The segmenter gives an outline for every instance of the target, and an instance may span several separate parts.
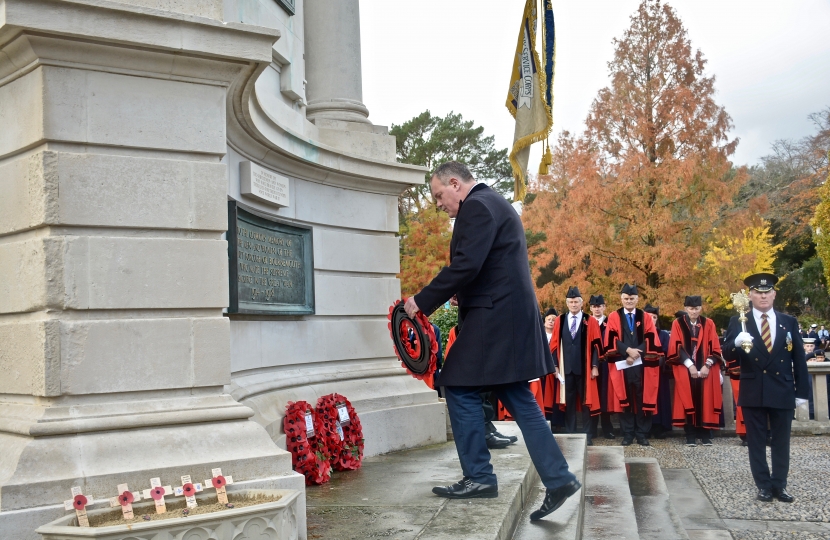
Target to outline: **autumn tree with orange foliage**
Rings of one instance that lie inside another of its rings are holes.
[[[532,187],[536,197],[526,205],[522,216],[529,236],[544,234],[544,238],[529,250],[536,276],[551,280],[537,291],[541,304],[561,303],[568,285],[577,285],[590,294],[602,293],[613,299],[624,281],[638,284],[644,301],[677,304],[684,294],[698,293],[702,278],[698,267],[715,225],[734,228],[736,237],[749,224],[744,216],[722,219],[747,176],[743,170],[735,171],[728,157],[734,153],[738,141],[727,139],[732,119],[714,100],[714,78],[703,73],[706,63],[700,51],[693,51],[685,29],[673,8],[654,0],[642,1],[623,37],[614,41],[615,53],[609,64],[611,86],[600,90],[590,109],[584,134],[576,137],[564,132],[556,144],[550,174],[541,176]]]
[[[451,237],[450,220],[448,214],[437,209],[433,203],[412,217],[406,225],[406,229],[401,236],[401,270],[398,276],[401,282],[403,296],[408,297],[418,292],[430,282],[433,277],[445,266],[449,264],[449,249]]]

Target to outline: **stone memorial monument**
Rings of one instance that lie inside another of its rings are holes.
[[[369,121],[362,93],[358,0],[5,0],[0,3],[0,453],[0,537],[38,539],[35,528],[65,514],[63,499],[77,486],[89,500],[106,504],[114,485],[145,486],[149,477],[166,486],[178,484],[183,474],[209,479],[213,468],[233,470],[234,488],[304,489],[302,476],[292,472],[281,426],[287,401],[316,399],[333,391],[348,396],[361,416],[367,455],[445,441],[444,408],[431,389],[406,374],[395,358],[386,325],[387,308],[400,294],[396,199],[405,188],[423,181],[423,169],[396,163],[394,139]],[[306,537],[304,515],[296,516],[301,539]]]

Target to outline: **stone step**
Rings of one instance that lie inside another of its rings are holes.
[[[584,489],[568,499],[558,510],[543,519],[536,522],[530,522],[530,514],[541,506],[546,492],[544,487],[538,479],[532,488],[519,520],[513,539],[518,540],[580,539],[582,534],[582,523],[584,507]],[[584,486],[586,482],[585,474],[586,442],[584,435],[566,435],[556,434],[556,439],[568,463],[570,471],[577,477]]]
[[[491,450],[491,458],[499,483],[499,497],[494,499],[450,500],[438,497],[431,493],[432,486],[453,484],[462,477],[454,442],[446,443],[366,458],[358,471],[335,473],[328,484],[307,487],[308,539],[363,540],[367,538],[394,538],[398,540],[454,540],[459,538],[481,540],[507,540],[512,538],[527,502],[537,494],[530,489],[538,482],[538,475],[530,459],[518,426],[514,422],[496,423],[500,433],[520,437],[517,443],[501,450]],[[585,441],[583,436],[556,436],[568,460],[576,464],[584,460]],[[571,519],[578,521],[578,512],[570,511]],[[575,533],[562,538],[579,538]],[[579,497],[571,497],[577,504]],[[569,528],[577,532],[576,525]]]
[[[586,540],[638,540],[639,536],[634,505],[629,487],[623,448],[618,446],[593,446],[587,448],[587,471],[585,489],[585,505],[582,538]]]
[[[633,458],[625,458],[625,464],[628,474],[628,483],[633,502],[640,540],[685,540],[689,539],[682,522],[670,499],[669,492],[657,459],[653,458]]]

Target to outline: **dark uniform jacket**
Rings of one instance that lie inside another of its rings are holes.
[[[455,222],[450,248],[451,262],[413,299],[425,314],[430,314],[457,293],[461,331],[446,358],[437,384],[444,386],[480,386],[532,380],[553,372],[554,368],[530,273],[524,231],[520,218],[510,203],[483,183],[473,187],[459,209]]]
[[[731,318],[724,340],[723,355],[730,368],[740,367],[740,388],[738,405],[744,407],[763,407],[785,409],[795,409],[795,398],[807,399],[810,386],[802,338],[798,330],[798,323],[794,317],[775,311],[777,330],[771,353],[767,350],[751,312],[747,314],[746,329],[753,338],[752,348],[748,354],[734,343],[736,336],[743,330],[737,316]],[[792,342],[787,343],[788,332]]]

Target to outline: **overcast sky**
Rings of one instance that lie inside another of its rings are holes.
[[[370,111],[370,121],[380,125],[399,124],[428,109],[439,116],[454,111],[484,127],[485,133],[494,135],[498,148],[512,145],[513,121],[504,105],[524,0],[360,0],[364,101]],[[731,115],[734,125],[732,136],[741,140],[733,160],[737,165],[757,163],[777,138],[799,138],[812,132],[807,115],[830,106],[830,0],[673,0],[668,2],[680,15],[695,49],[700,49],[708,61],[707,72],[716,76],[716,100]],[[612,38],[621,37],[639,0],[553,0],[557,39],[554,91],[554,129],[551,142],[562,129],[581,133],[589,107],[600,88],[608,85],[607,63],[613,56]],[[540,153],[536,144],[529,167],[535,173]]]

